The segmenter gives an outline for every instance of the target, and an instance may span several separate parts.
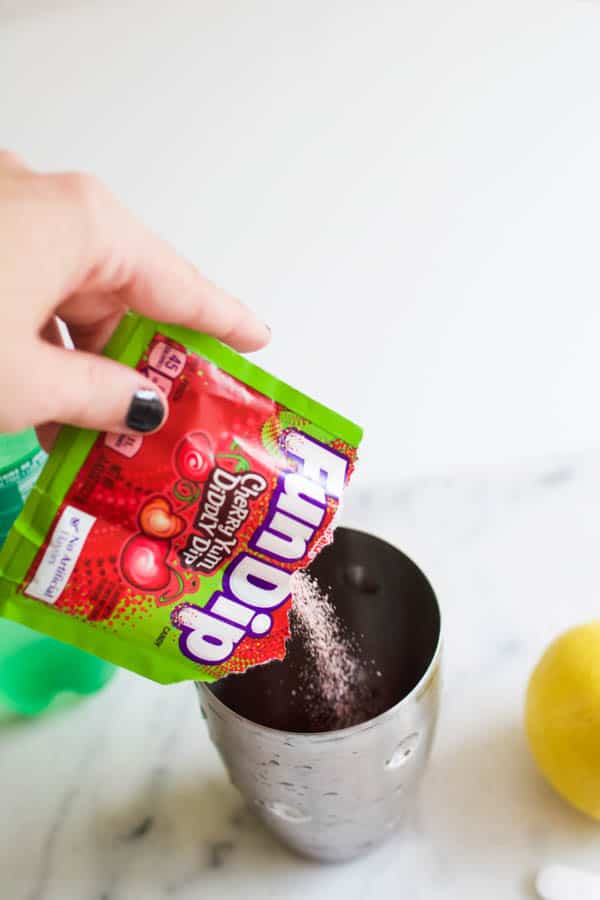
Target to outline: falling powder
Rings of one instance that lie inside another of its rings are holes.
[[[306,658],[306,667],[301,676],[303,696],[315,730],[330,730],[352,726],[372,717],[372,693],[369,687],[369,667],[362,658],[356,640],[345,633],[329,596],[321,590],[316,581],[303,571],[296,571],[292,577],[292,592],[293,600],[291,622],[293,639],[302,641]]]

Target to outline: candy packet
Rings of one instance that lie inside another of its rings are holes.
[[[169,415],[161,431],[151,436],[126,436],[64,427],[41,475],[0,554],[0,614],[162,683],[189,680],[212,680],[284,656],[289,631],[290,575],[306,565],[330,539],[333,521],[354,465],[362,429],[277,379],[211,337],[127,313],[112,338],[105,354],[142,371],[169,397]]]

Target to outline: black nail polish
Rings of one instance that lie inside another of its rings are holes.
[[[165,406],[157,391],[146,389],[140,389],[133,396],[125,421],[126,426],[133,430],[144,433],[155,430],[163,421],[165,414]]]

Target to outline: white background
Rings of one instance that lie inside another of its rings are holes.
[[[0,142],[42,168],[80,167],[100,174],[141,216],[195,260],[209,275],[254,305],[273,328],[273,345],[259,357],[264,366],[366,425],[367,433],[362,459],[362,484],[468,464],[496,462],[599,444],[598,386],[600,191],[600,3],[517,0],[366,2],[359,0],[212,0],[34,3],[0,0]]]

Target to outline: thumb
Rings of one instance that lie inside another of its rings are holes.
[[[62,348],[42,342],[38,352],[39,367],[43,373],[44,395],[35,406],[39,408],[38,422],[56,421],[95,430],[135,434],[146,434],[157,430],[165,421],[168,411],[167,398],[156,385],[136,370],[96,354]]]

